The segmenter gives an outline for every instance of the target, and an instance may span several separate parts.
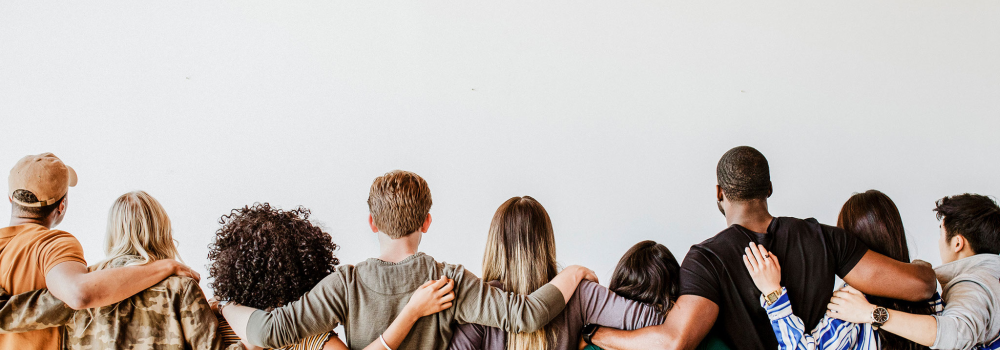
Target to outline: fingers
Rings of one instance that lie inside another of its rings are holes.
[[[759,270],[762,266],[758,264],[757,263],[756,259],[753,257],[752,252],[749,248],[745,248],[745,254],[744,256],[748,261],[751,266],[755,272]]]
[[[590,269],[584,268],[586,273],[585,272],[584,279],[587,280],[591,281],[595,283],[599,283],[597,275],[591,270]]]
[[[743,261],[748,271],[752,273],[756,271],[752,265],[747,255],[743,255]]]
[[[432,281],[432,282],[429,287],[433,290],[437,290],[443,287],[447,284],[449,280],[443,277],[440,279],[436,280]]]
[[[200,274],[193,270],[191,268],[184,265],[181,265],[181,267],[178,271],[176,275],[178,276],[189,277],[195,280],[200,282]]]
[[[763,256],[755,243],[751,242],[749,246],[749,248],[751,251],[753,255],[754,259],[756,259],[757,266],[763,268],[764,264],[765,264],[765,260]]]
[[[451,308],[453,305],[453,303],[452,302],[448,302],[446,303],[441,305],[441,310],[443,310]]]
[[[446,284],[444,284],[441,288],[436,290],[434,294],[435,294],[435,297],[440,298],[446,294],[451,294],[454,287],[454,281],[450,279],[448,279]]]
[[[777,257],[775,255],[768,253],[769,256],[771,261],[772,261],[776,268],[778,268],[780,271],[780,264]]]
[[[455,299],[455,294],[453,293],[448,293],[443,296],[439,298],[441,303],[449,303]]]
[[[849,285],[846,285],[845,287],[840,290],[842,290],[851,294],[863,296],[864,294],[858,290],[854,288]]]

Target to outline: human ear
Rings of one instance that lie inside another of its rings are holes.
[[[370,215],[369,213],[368,218],[369,225],[373,233],[378,233],[379,231],[378,227],[377,227],[371,214]]]
[[[768,191],[767,198],[769,198],[773,193],[773,186],[771,182],[769,180],[769,184],[768,186],[769,190]]]
[[[426,233],[428,230],[432,222],[432,219],[430,214],[427,214],[427,217],[425,221],[422,225],[421,227],[421,231],[422,233]]]
[[[716,185],[716,191],[717,201],[720,202],[724,200],[724,195],[723,191],[719,185]]]
[[[951,238],[950,246],[953,252],[957,253],[963,250],[967,244],[966,239],[961,234],[957,234]]]

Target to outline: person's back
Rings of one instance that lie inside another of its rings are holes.
[[[12,294],[18,294],[46,287],[45,276],[54,266],[69,261],[84,263],[82,247],[76,239],[68,233],[57,230],[52,230],[36,224],[26,224],[0,229],[0,281],[0,287]],[[58,327],[22,333],[0,335],[0,348],[5,349],[29,348],[48,349],[58,349],[60,336]]]
[[[681,266],[681,295],[664,324],[633,331],[599,330],[594,336],[595,344],[608,348],[651,346],[672,349],[694,349],[709,332],[722,337],[734,349],[755,349],[777,348],[777,342],[766,313],[760,306],[760,295],[777,295],[780,291],[758,291],[744,265],[743,255],[748,254],[751,241],[762,245],[783,260],[782,280],[790,281],[788,288],[789,297],[808,328],[812,328],[822,317],[833,290],[834,276],[839,276],[849,283],[873,294],[914,301],[930,298],[934,291],[933,272],[929,266],[903,263],[869,251],[855,238],[838,228],[819,224],[815,221],[771,216],[767,201],[773,190],[766,158],[757,150],[747,146],[740,146],[727,151],[717,165],[716,199],[729,227],[711,238],[691,247]]]
[[[82,247],[77,239],[67,232],[49,229],[60,222],[65,208],[65,199],[69,187],[76,186],[76,172],[52,154],[46,154],[24,157],[12,168],[8,179],[9,185],[8,194],[12,204],[12,221],[23,218],[42,219],[0,229],[0,287],[14,294],[26,292],[46,287],[46,276],[55,266],[67,262],[85,263]],[[0,335],[0,348],[7,349],[24,348],[59,349],[59,329],[53,328],[24,333]],[[52,224],[43,224],[45,220]]]
[[[221,343],[216,334],[218,322],[196,280],[186,277],[173,276],[115,305],[94,309],[76,311],[66,325],[63,334],[64,348],[74,350],[92,350],[139,347],[162,350],[219,349]],[[141,259],[135,256],[118,258],[108,268],[116,268]]]
[[[757,289],[743,265],[744,250],[752,242],[762,245],[769,251],[782,259],[782,279],[785,283],[795,314],[801,317],[807,329],[812,329],[822,318],[835,287],[834,275],[845,276],[868,250],[863,245],[838,228],[819,224],[813,219],[804,220],[787,217],[775,217],[764,233],[757,233],[738,225],[734,225],[702,243],[692,246],[682,266],[682,293],[702,296],[721,305],[715,327],[737,348],[746,348],[740,344],[759,344],[763,348],[777,348],[777,343],[766,312],[760,307],[759,299],[762,292]],[[704,276],[714,276],[710,280]]]
[[[627,299],[596,283],[586,281],[580,284],[563,311],[544,328],[533,333],[512,334],[499,328],[473,324],[459,325],[449,348],[453,350],[483,349],[488,350],[539,350],[554,349],[565,350],[578,349],[584,326],[591,324],[622,329],[634,329],[662,323],[664,314],[669,306],[671,280],[677,278],[677,263],[667,249],[666,254],[672,262],[673,270],[649,268],[645,269],[658,283],[650,282],[643,286],[648,294],[658,296],[647,300],[646,304]],[[491,223],[484,258],[484,278],[492,280],[491,285],[512,293],[525,294],[532,292],[555,276],[556,270],[555,240],[550,219],[543,206],[532,197],[512,197],[498,208]],[[623,259],[630,258],[636,249],[631,249]],[[621,275],[618,268],[615,276]]]
[[[220,344],[216,337],[217,322],[196,280],[188,277],[170,277],[116,304],[91,309],[73,310],[47,289],[40,289],[16,295],[1,306],[0,315],[4,320],[1,332],[16,332],[62,325],[62,335],[55,337],[57,346],[61,338],[64,348],[78,350],[145,347],[167,350],[198,349],[218,349]],[[104,271],[146,265],[158,260],[175,259],[179,256],[173,241],[170,221],[160,203],[143,191],[125,193],[117,199],[109,212],[107,233],[106,260],[89,268],[95,271]],[[61,328],[50,328],[57,331]]]
[[[583,277],[594,278],[592,272],[579,266],[570,266],[549,283],[530,295],[513,295],[491,287],[460,265],[445,264],[417,251],[421,238],[432,222],[429,213],[431,203],[430,192],[425,181],[414,173],[394,171],[376,179],[371,188],[369,199],[369,224],[373,232],[378,234],[381,251],[380,256],[354,266],[341,266],[299,300],[267,312],[237,305],[227,306],[222,312],[236,333],[249,344],[265,347],[278,347],[293,343],[304,337],[330,331],[339,324],[345,325],[345,335],[350,348],[359,349],[379,340],[379,335],[404,308],[406,301],[424,282],[445,276],[454,280],[455,301],[452,308],[419,319],[398,349],[445,349],[448,345],[454,324],[475,323],[498,327],[517,332],[530,332],[539,329],[560,313]]]

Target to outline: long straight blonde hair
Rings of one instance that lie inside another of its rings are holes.
[[[172,230],[170,220],[160,203],[154,198],[144,191],[133,191],[120,196],[114,203],[109,211],[107,226],[105,254],[107,258],[95,266],[94,270],[100,270],[117,266],[111,266],[115,260],[124,257],[138,257],[127,262],[122,266],[143,265],[160,259],[172,259],[181,260],[172,236]]]
[[[484,280],[501,282],[505,291],[520,294],[530,294],[547,283],[558,274],[557,268],[555,242],[551,221],[543,206],[530,196],[510,198],[498,208],[492,220],[483,261],[484,270],[483,275]],[[508,333],[506,350],[531,350],[552,348],[555,337],[554,331],[549,325],[541,330],[530,333]]]

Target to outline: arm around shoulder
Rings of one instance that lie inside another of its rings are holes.
[[[117,268],[113,268],[90,272],[84,264],[74,261],[60,263],[49,270],[46,275],[46,285],[55,296],[64,302],[70,307],[77,310],[105,306],[119,302],[150,287],[172,275],[187,276],[197,280],[201,277],[188,267],[172,259],[164,259],[140,266],[132,266]]]
[[[590,270],[579,266],[569,266],[551,281],[527,296],[504,292],[498,288],[492,287],[465,269],[460,280],[456,278],[459,287],[457,291],[456,320],[462,323],[470,323],[499,328],[509,332],[533,332],[543,327],[561,312],[583,278],[595,278]]]
[[[334,272],[321,281],[300,299],[268,312],[237,305],[226,306],[222,313],[240,338],[253,345],[270,348],[282,347],[309,336],[333,330],[347,316],[346,283],[341,272]]]
[[[46,289],[40,289],[11,296],[0,287],[0,334],[15,333],[37,330],[65,325],[71,318],[75,311],[71,309],[60,300],[55,297]]]
[[[936,279],[934,271],[928,263],[920,261],[909,263],[901,262],[873,251],[868,251],[843,279],[848,284],[866,294],[915,302],[931,299],[936,289]]]
[[[592,338],[594,344],[606,350],[668,349],[673,350],[694,350],[712,328],[718,315],[719,309],[717,304],[706,298],[694,295],[682,295],[668,314],[665,321],[662,325],[643,328],[632,331],[627,331],[605,328],[600,328]]]

